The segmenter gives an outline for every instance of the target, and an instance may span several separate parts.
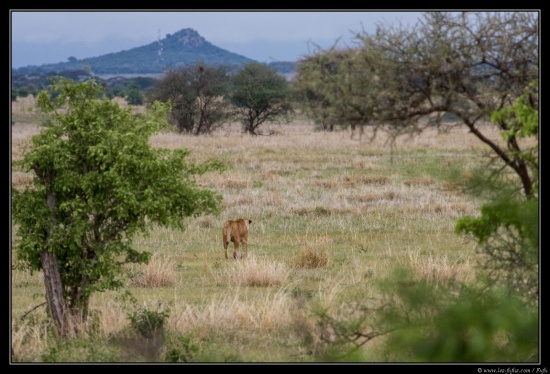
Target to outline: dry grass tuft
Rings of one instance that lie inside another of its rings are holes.
[[[242,297],[241,292],[238,288],[234,295],[227,295],[221,298],[217,297],[211,299],[205,304],[199,305],[183,304],[177,304],[171,314],[168,325],[177,332],[192,331],[199,338],[219,334],[229,335],[241,330],[250,338],[255,335],[264,337],[266,333],[277,332],[294,325],[296,321],[296,316],[292,314],[293,308],[293,302],[290,296],[283,290],[268,293],[264,296],[257,298]]]
[[[307,246],[301,250],[301,254],[299,258],[294,261],[294,267],[299,268],[324,268],[328,266],[329,260],[328,250],[324,249],[318,249],[317,247]]]
[[[436,257],[430,253],[427,257],[420,255],[419,251],[413,251],[409,250],[407,254],[408,254],[409,261],[415,275],[419,279],[423,279],[433,284],[446,284],[450,282],[464,282],[468,281],[471,275],[471,266],[468,260],[461,259],[453,262],[449,260],[448,256]]]
[[[175,263],[174,261],[166,256],[156,254],[152,256],[149,262],[145,267],[146,268],[130,281],[131,286],[147,288],[164,287],[169,287],[174,285],[177,281],[177,275]]]
[[[247,258],[240,261],[235,262],[229,266],[214,271],[213,275],[217,284],[222,285],[231,284],[235,286],[255,286],[259,287],[278,286],[284,284],[288,277],[290,271],[284,263],[263,259],[258,259],[252,255]]]

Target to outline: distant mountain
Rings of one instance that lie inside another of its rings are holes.
[[[191,65],[199,61],[203,61],[207,64],[214,65],[231,65],[240,66],[256,61],[220,48],[207,41],[194,29],[186,28],[172,34],[167,34],[165,38],[143,46],[95,57],[78,60],[74,57],[70,57],[67,62],[37,66],[30,66],[13,69],[13,73],[26,75],[33,74],[44,74],[65,71],[80,70],[90,68],[93,74],[159,74],[170,68]]]

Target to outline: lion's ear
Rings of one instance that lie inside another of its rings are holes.
[[[252,223],[251,219],[250,221],[249,219],[249,224]]]

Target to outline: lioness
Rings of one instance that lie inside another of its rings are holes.
[[[234,259],[237,259],[237,254],[239,243],[243,242],[244,254],[245,255],[241,257],[246,257],[247,253],[247,249],[248,231],[249,225],[252,221],[248,219],[240,218],[236,220],[229,220],[224,223],[222,234],[222,238],[224,247],[225,254],[225,258],[228,259],[228,245],[231,240],[234,244],[234,251],[233,255]]]

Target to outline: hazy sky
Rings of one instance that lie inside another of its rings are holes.
[[[184,28],[193,28],[208,41],[219,47],[261,62],[282,61],[295,61],[309,52],[315,44],[327,49],[339,39],[338,46],[353,45],[353,32],[365,31],[371,33],[375,31],[376,24],[383,23],[395,24],[399,22],[406,24],[414,24],[420,16],[420,12],[340,11],[309,11],[301,12],[263,11],[259,12],[245,11],[123,11],[117,12],[89,11],[42,11],[12,10],[10,14],[11,46],[12,67],[64,62],[72,55],[79,59],[98,56],[148,44]]]

